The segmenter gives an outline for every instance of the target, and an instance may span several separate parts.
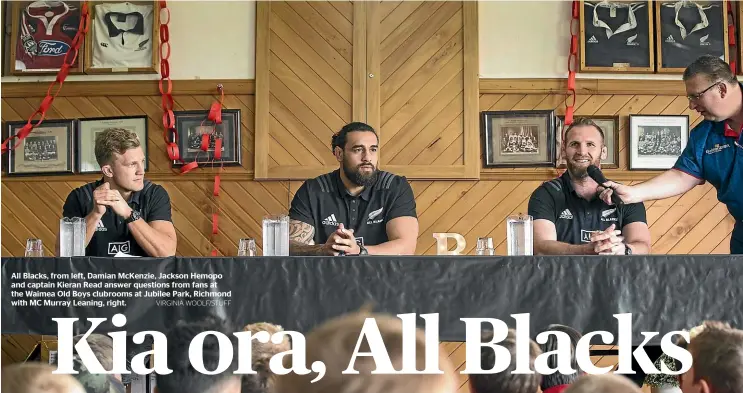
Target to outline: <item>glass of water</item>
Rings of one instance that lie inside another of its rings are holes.
[[[487,255],[491,256],[495,255],[495,252],[493,244],[493,239],[489,237],[482,238],[477,239],[476,251],[477,255]]]
[[[251,238],[243,238],[239,240],[238,251],[238,256],[256,256],[256,244],[255,239]]]
[[[533,255],[533,220],[532,216],[526,215],[512,215],[507,218],[507,231],[508,253],[509,256],[529,256]]]
[[[43,257],[44,255],[41,239],[29,238],[27,240],[25,253],[25,257]]]

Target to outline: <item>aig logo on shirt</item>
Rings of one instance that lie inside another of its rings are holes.
[[[380,223],[383,221],[383,217],[379,218],[378,218],[381,214],[382,213],[384,208],[382,206],[382,208],[372,211],[368,216],[367,225]]]
[[[110,255],[114,255],[120,252],[125,253],[129,253],[130,251],[130,244],[129,240],[124,242],[112,242],[108,243],[108,254]]]
[[[581,230],[581,241],[583,242],[590,243],[591,241],[591,236],[595,233],[601,232],[599,231],[595,231]]]

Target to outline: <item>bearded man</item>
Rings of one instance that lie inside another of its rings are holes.
[[[378,161],[379,139],[375,130],[365,123],[355,122],[346,125],[333,136],[331,145],[333,153],[340,166],[337,170],[306,181],[297,191],[292,201],[290,211],[290,255],[410,255],[415,253],[419,228],[413,191],[406,178],[377,169]]]

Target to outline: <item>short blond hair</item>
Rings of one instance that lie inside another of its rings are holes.
[[[275,344],[270,341],[267,343],[262,343],[255,340],[251,342],[252,354],[252,363],[253,369],[258,373],[256,382],[263,388],[272,388],[275,378],[275,376],[270,368],[270,359],[276,354],[290,350],[291,346],[288,336],[284,336],[283,340],[280,344]],[[278,332],[284,332],[283,326],[263,322],[246,325],[243,330],[251,332],[254,336],[257,332],[266,331],[270,336]]]
[[[321,360],[327,368],[324,377],[314,383],[310,383],[317,375],[313,372],[303,376],[293,373],[276,377],[275,391],[283,393],[418,393],[445,393],[457,391],[458,386],[453,367],[446,355],[440,352],[439,359],[439,367],[445,374],[426,375],[416,374],[404,375],[370,374],[376,367],[373,357],[365,356],[357,357],[353,367],[359,374],[342,374],[349,364],[366,318],[374,318],[378,327],[394,369],[399,371],[402,367],[403,330],[401,320],[393,316],[384,314],[353,313],[330,320],[306,335],[306,360],[308,365]],[[418,329],[416,335],[416,370],[423,370],[425,362],[425,340],[423,331]],[[365,339],[358,349],[362,353],[371,351]],[[284,366],[289,367],[290,359],[286,358]]]
[[[56,369],[50,365],[37,362],[28,362],[9,365],[2,368],[1,386],[0,390],[3,392],[22,393],[85,393],[85,389],[72,375],[64,374],[51,374]]]
[[[108,128],[97,134],[95,140],[95,157],[100,167],[109,164],[113,161],[115,154],[123,154],[128,150],[140,147],[141,143],[136,133],[127,129],[119,128]]]

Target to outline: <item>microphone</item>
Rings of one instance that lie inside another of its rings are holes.
[[[606,187],[604,184],[608,182],[608,181],[599,168],[594,165],[590,165],[587,169],[587,174],[595,181],[600,185]],[[616,205],[623,205],[624,203],[620,197],[614,192],[611,196],[612,202]]]

